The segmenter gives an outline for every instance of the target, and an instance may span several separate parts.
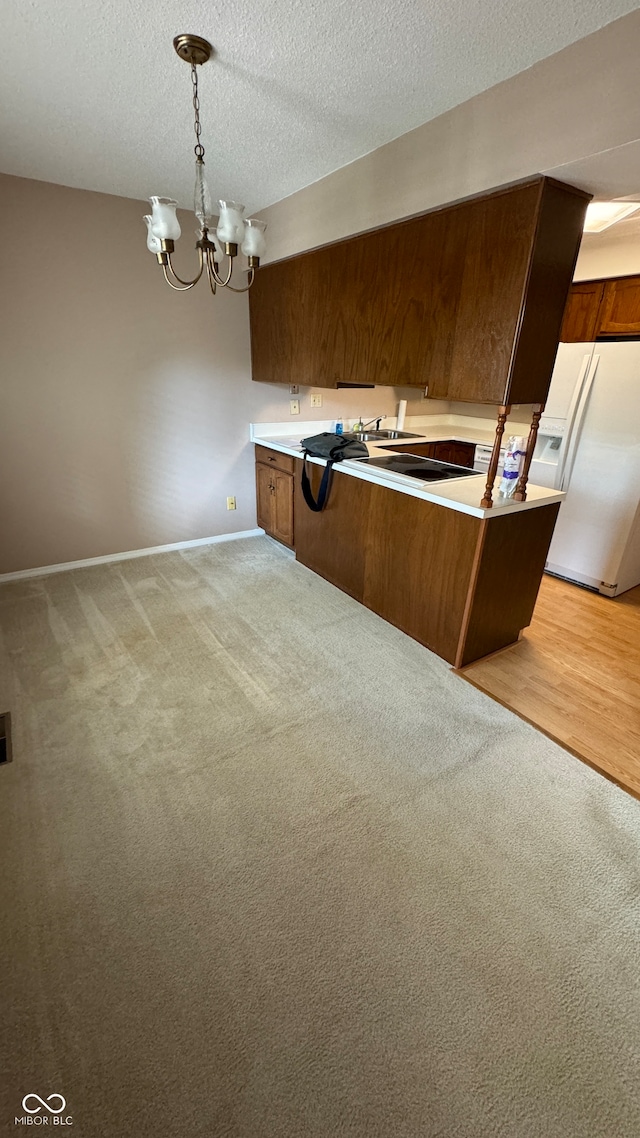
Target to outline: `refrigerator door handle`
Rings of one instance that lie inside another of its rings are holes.
[[[558,466],[555,481],[555,489],[562,490],[567,454],[570,443],[571,433],[575,419],[576,411],[580,398],[586,374],[593,356],[594,345],[591,345],[591,352],[583,357],[580,366],[568,409],[566,420],[566,432],[563,437],[560,453],[558,459]]]
[[[582,381],[578,381],[570,410],[569,427],[568,437],[566,441],[564,458],[558,481],[558,489],[566,492],[568,488],[587,409],[589,398],[600,358],[600,356],[595,354],[590,357],[586,357],[581,370]]]

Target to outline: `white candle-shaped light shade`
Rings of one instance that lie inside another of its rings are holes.
[[[243,215],[245,206],[234,202],[219,201],[220,215],[217,230],[217,236],[222,243],[232,243],[241,244],[244,238],[245,226]]]
[[[213,208],[211,194],[205,177],[204,168],[204,162],[196,159],[195,170],[194,211],[196,216],[202,225],[208,228],[213,212]]]
[[[209,235],[210,240],[214,243],[216,252],[216,257],[219,263],[224,256],[224,250],[217,235],[217,229],[218,219],[216,216],[212,221],[211,231]]]
[[[259,219],[246,219],[246,226],[244,235],[244,239],[241,246],[243,254],[247,256],[263,257],[266,251],[266,243],[264,234],[267,224]]]
[[[152,219],[151,215],[144,215],[143,220],[147,226],[147,249],[154,254],[161,253],[161,242],[159,238],[155,236],[152,226]]]
[[[162,240],[178,240],[181,234],[180,225],[176,215],[177,202],[171,199],[160,197],[151,197],[149,200],[152,206],[152,229],[155,236]]]

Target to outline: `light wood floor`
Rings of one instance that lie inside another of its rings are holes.
[[[554,738],[560,744],[640,798],[640,586],[612,600],[545,575],[531,625],[518,643],[460,671],[460,675]]]

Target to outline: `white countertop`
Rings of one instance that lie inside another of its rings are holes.
[[[480,506],[487,477],[481,473],[440,483],[425,483],[418,479],[367,465],[357,460],[346,460],[335,466],[335,470],[480,518],[501,517],[508,513],[519,512],[562,501],[565,496],[562,492],[527,484],[527,501],[521,502],[501,497],[498,491],[499,478],[494,488],[492,509]],[[252,442],[294,457],[301,457],[300,439],[332,429],[334,424],[316,421],[297,424],[295,433],[291,424],[251,424],[250,437]],[[414,419],[404,428],[419,436],[411,439],[388,440],[393,447],[406,445],[409,452],[412,444],[449,440],[477,443],[492,443],[495,430],[490,431],[484,426],[467,426],[468,419],[457,427],[452,423],[435,424]],[[382,445],[366,443],[367,448],[371,457],[393,454]],[[509,424],[505,434],[522,433],[521,424]],[[311,458],[311,462],[324,466],[326,460]],[[437,418],[449,420],[455,417],[446,415]]]

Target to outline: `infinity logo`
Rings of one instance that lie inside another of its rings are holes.
[[[22,1106],[25,1111],[30,1114],[35,1114],[43,1107],[52,1114],[59,1114],[66,1108],[66,1100],[62,1095],[54,1093],[49,1096],[45,1102],[38,1094],[29,1093],[22,1099]],[[62,1105],[58,1108],[54,1108],[48,1105],[52,1099],[58,1099]],[[40,1104],[30,1109],[27,1103],[30,1099],[35,1100]]]

